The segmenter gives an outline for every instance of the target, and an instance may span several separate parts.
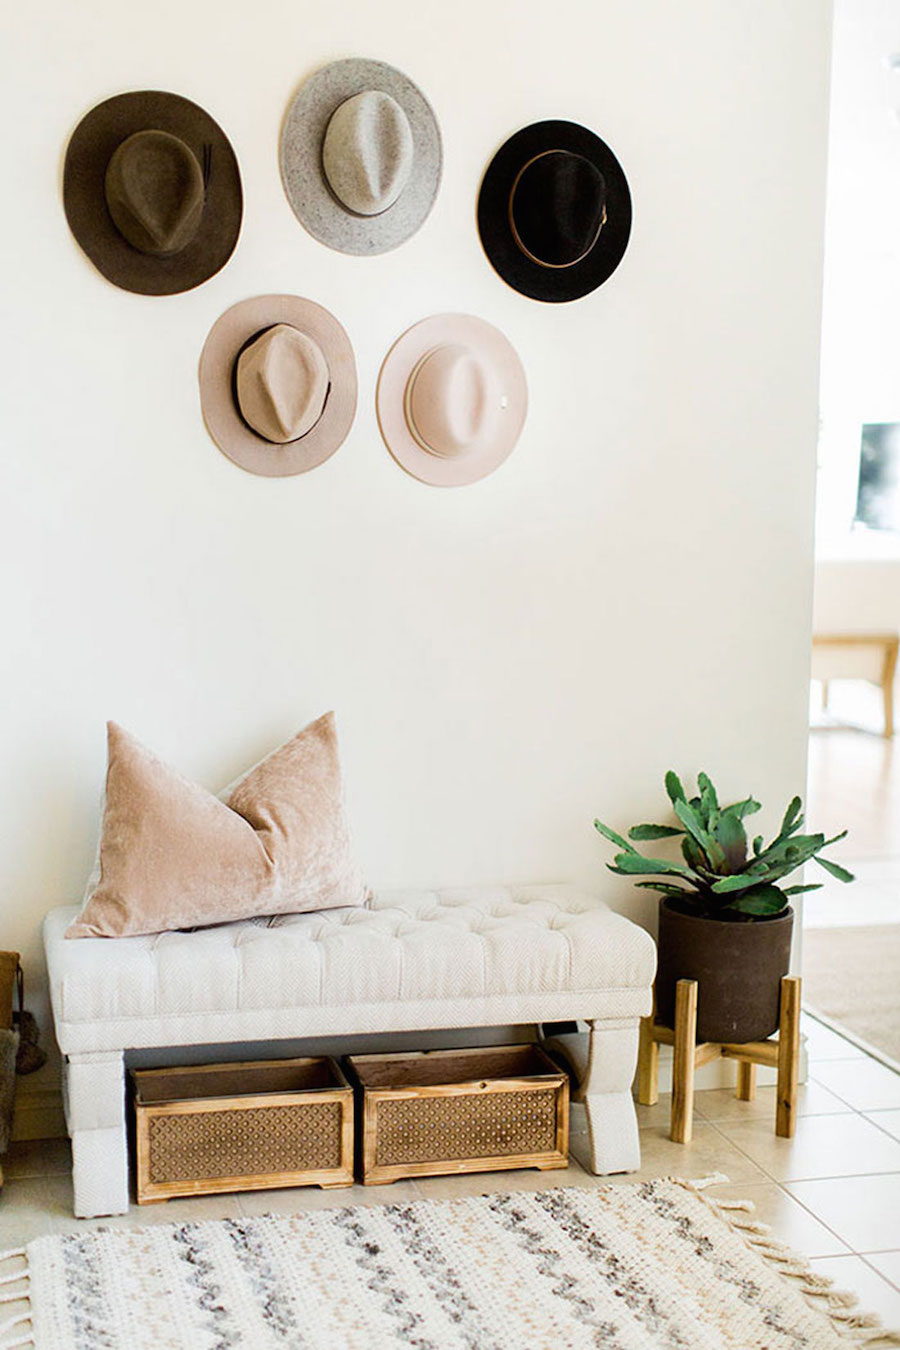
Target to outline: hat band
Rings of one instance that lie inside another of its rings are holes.
[[[602,230],[607,221],[607,211],[604,203],[601,217],[595,233],[589,244],[579,256],[565,263],[557,264],[547,262],[536,255],[525,245],[518,232],[513,214],[512,205],[517,187],[524,173],[538,160],[549,154],[557,153],[561,154],[568,153],[561,149],[542,151],[530,159],[520,168],[510,190],[507,207],[508,222],[514,239],[520,250],[535,264],[548,270],[565,270],[580,263],[593,251]]]
[[[410,433],[420,448],[428,454],[436,458],[443,459],[448,458],[427,442],[419,432],[412,409],[412,396],[416,378],[429,358],[437,348],[432,347],[422,355],[407,378],[403,399],[404,417]]]

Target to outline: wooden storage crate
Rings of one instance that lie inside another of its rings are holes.
[[[136,1122],[137,1198],[139,1204],[180,1196],[316,1184],[323,1187],[348,1186],[353,1182],[353,1092],[337,1064],[329,1058],[292,1059],[132,1071]]]
[[[347,1060],[362,1092],[363,1108],[358,1114],[358,1152],[364,1184],[381,1184],[405,1177],[531,1167],[543,1169],[565,1167],[568,1160],[569,1080],[539,1047],[530,1044],[501,1047],[353,1056]]]

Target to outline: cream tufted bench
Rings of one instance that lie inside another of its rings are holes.
[[[638,1135],[630,1090],[636,1059],[639,1017],[650,1012],[656,948],[646,932],[585,894],[565,885],[382,893],[367,907],[258,919],[147,937],[67,940],[62,936],[77,910],[69,906],[50,911],[43,925],[56,1034],[65,1059],[66,1116],[72,1140],[76,1215],[125,1213],[129,1205],[123,1055],[133,1049],[545,1022],[578,1018],[590,1024],[590,1046],[580,1091],[587,1108],[594,1172],[630,1171],[639,1165]]]

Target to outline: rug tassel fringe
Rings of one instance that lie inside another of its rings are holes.
[[[722,1184],[728,1184],[729,1179],[726,1175],[717,1172],[702,1178],[690,1181],[687,1184],[695,1190],[701,1191],[713,1185]]]
[[[831,1279],[812,1270],[807,1260],[787,1246],[771,1236],[771,1227],[743,1216],[754,1213],[752,1201],[717,1200],[708,1196],[702,1196],[703,1201],[732,1228],[743,1236],[746,1242],[764,1258],[779,1267],[780,1273],[797,1281],[802,1292],[819,1307],[824,1303],[828,1315],[836,1329],[858,1345],[900,1346],[900,1330],[885,1330],[878,1314],[857,1311],[858,1296],[852,1292],[834,1289]],[[706,1187],[728,1181],[720,1173],[696,1182],[677,1180],[689,1189],[702,1192]]]
[[[30,1279],[27,1252],[25,1246],[6,1249],[0,1253],[0,1269],[6,1264],[20,1263],[18,1269],[6,1271],[0,1278],[0,1287],[5,1290],[0,1296],[0,1306],[18,1303],[28,1303]],[[13,1339],[7,1339],[25,1324],[31,1321],[30,1310],[8,1319],[0,1324],[0,1350],[19,1350],[23,1347],[33,1347],[35,1343],[31,1327],[24,1335],[18,1335]],[[9,1290],[9,1286],[22,1285],[20,1289]]]
[[[8,1320],[0,1325],[0,1337],[8,1334],[18,1326],[31,1321],[30,1313],[26,1312],[18,1315]]]

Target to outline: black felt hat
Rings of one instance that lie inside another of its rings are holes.
[[[77,242],[102,274],[119,287],[134,292],[156,295],[184,292],[207,280],[227,262],[236,245],[242,218],[242,186],[236,157],[226,135],[208,112],[184,97],[160,91],[134,91],[115,96],[94,107],[74,129],[65,158],[63,192],[66,217]]]
[[[483,178],[478,203],[478,225],[482,244],[493,267],[510,286],[533,299],[560,303],[579,298],[604,283],[622,260],[630,234],[632,213],[630,192],[623,170],[609,147],[589,129],[569,121],[547,120],[525,127],[508,139],[493,158]]]

